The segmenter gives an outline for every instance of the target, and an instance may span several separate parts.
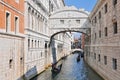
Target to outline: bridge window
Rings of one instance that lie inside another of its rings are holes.
[[[104,56],[104,64],[107,65],[107,56]]]
[[[80,20],[76,20],[76,23],[80,24]]]
[[[64,24],[64,20],[60,20],[60,23],[63,24]]]
[[[117,59],[113,58],[112,60],[113,64],[113,69],[116,70],[117,68]]]
[[[117,34],[117,22],[114,22],[113,25],[114,30],[114,34]]]

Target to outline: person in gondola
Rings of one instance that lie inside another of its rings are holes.
[[[58,67],[56,67],[56,63],[54,64],[52,64],[52,72],[59,73],[61,71],[62,65],[61,63]]]
[[[60,70],[57,68],[56,69],[56,64],[52,64],[52,71],[57,72]]]
[[[80,60],[80,53],[77,58],[77,62],[81,61]]]

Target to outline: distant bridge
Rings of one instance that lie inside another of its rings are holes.
[[[71,49],[71,52],[76,52],[74,51],[83,52],[83,49]]]

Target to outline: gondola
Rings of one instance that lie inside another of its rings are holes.
[[[52,67],[52,71],[51,69],[52,73],[59,73],[61,71],[62,65],[61,63],[56,69],[56,67]]]
[[[56,68],[55,66],[55,68],[53,67],[51,71],[52,73],[52,78],[53,78],[59,73],[60,73],[62,66],[62,64],[60,65]]]
[[[77,62],[81,61],[80,60],[80,54],[77,58]]]

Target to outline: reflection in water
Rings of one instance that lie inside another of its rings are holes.
[[[61,72],[58,74],[53,78],[52,77],[51,68],[50,68],[35,78],[31,80],[105,80],[103,79],[99,76],[85,64],[83,59],[81,57],[80,62],[78,62],[76,61],[77,55],[78,54],[74,54],[70,56],[68,56],[68,57],[64,62],[63,60],[63,64]]]

